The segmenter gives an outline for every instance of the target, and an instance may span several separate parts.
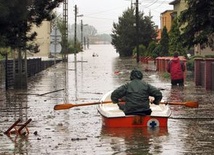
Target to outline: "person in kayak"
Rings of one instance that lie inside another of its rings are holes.
[[[171,85],[174,86],[178,85],[180,86],[184,86],[184,76],[185,66],[183,62],[181,61],[180,60],[178,56],[178,52],[175,52],[174,55],[173,59],[170,60],[167,66],[167,70],[169,74],[170,72],[171,81]]]
[[[153,103],[158,105],[162,98],[162,94],[159,89],[153,86],[142,80],[143,76],[142,72],[136,69],[135,69],[131,71],[130,78],[131,81],[121,86],[114,90],[111,94],[111,98],[112,102],[118,104],[119,108],[124,111],[125,115],[150,115],[152,111],[151,112],[150,105],[150,101],[149,97],[151,96],[154,97]],[[121,103],[118,102],[121,100],[125,101],[125,104]]]

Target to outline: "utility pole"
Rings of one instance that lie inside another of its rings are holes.
[[[136,49],[137,51],[136,50],[137,54],[136,60],[138,64],[139,62],[139,17],[138,4],[138,0],[136,0]]]
[[[64,78],[65,76],[64,85],[65,89],[64,96],[64,103],[67,103],[68,101],[68,84],[67,86],[68,82],[68,0],[63,0],[63,24],[64,30],[62,32],[62,57],[64,63],[65,61],[65,74]]]
[[[77,20],[77,5],[75,5],[75,18],[74,31],[74,51],[75,61],[76,59],[76,52],[77,54],[76,49],[77,47],[76,46],[77,42],[76,44],[77,40],[77,36],[76,35],[78,34],[76,34]]]
[[[67,52],[68,48],[68,0],[64,0],[63,3],[63,23],[65,27],[65,31],[64,29],[62,36],[63,40],[63,44],[64,44],[62,48],[63,57],[63,61],[67,61],[68,57],[67,59],[68,50]]]
[[[83,48],[83,21],[81,19],[81,48]]]
[[[76,33],[77,29],[76,31],[77,27],[77,5],[75,5],[75,11],[74,9],[75,14],[75,18],[74,31],[74,59],[75,73],[75,95],[77,101],[77,55],[76,57],[77,51],[77,31]]]

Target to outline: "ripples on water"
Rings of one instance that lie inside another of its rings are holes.
[[[172,89],[169,80],[160,77],[161,74],[156,72],[153,65],[137,64],[135,59],[119,58],[114,48],[110,45],[93,45],[84,52],[77,55],[77,75],[75,76],[75,68],[73,55],[69,55],[69,61],[68,66],[61,63],[37,75],[30,80],[28,90],[24,91],[8,91],[7,95],[0,95],[6,98],[6,102],[0,102],[1,106],[0,111],[0,154],[27,154],[31,155],[44,154],[52,154],[56,155],[67,154],[86,155],[90,154],[101,155],[132,155],[153,154],[162,155],[205,154],[209,155],[214,153],[213,140],[214,133],[213,100],[214,102],[213,92],[206,91],[202,88],[195,87],[193,81],[186,81],[184,89],[178,88]],[[144,78],[146,81],[161,89],[164,96],[164,100],[173,101],[186,101],[193,100],[199,101],[199,108],[189,108],[182,106],[171,106],[172,114],[168,121],[168,128],[158,128],[154,130],[145,128],[141,129],[118,128],[114,129],[101,127],[102,122],[100,116],[97,112],[96,106],[89,106],[60,111],[53,111],[53,105],[66,101],[73,104],[77,104],[97,101],[102,97],[104,93],[116,88],[129,80],[129,74],[134,67],[143,70]],[[14,141],[15,137],[9,138],[3,134],[3,131],[20,116],[25,120],[29,118],[33,120],[29,125],[30,135],[26,137],[19,137]],[[145,67],[151,67],[151,71],[145,71]],[[37,131],[38,135],[32,134]],[[94,52],[97,56],[93,57]]]

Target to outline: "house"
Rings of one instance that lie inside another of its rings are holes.
[[[176,16],[179,16],[183,10],[187,9],[188,6],[187,5],[185,1],[186,0],[175,0],[171,2],[168,4],[173,5],[174,9],[174,14],[175,12]]]
[[[188,8],[187,3],[186,4],[185,0],[175,0],[173,1],[168,4],[173,5],[174,9],[172,13],[171,14],[172,17],[176,17],[180,16],[181,12],[186,9]],[[213,55],[213,51],[208,47],[207,47],[203,49],[201,49],[200,45],[195,45],[194,50],[194,55],[198,55],[202,56],[209,55]]]
[[[156,40],[159,42],[161,38],[161,34],[164,27],[166,27],[168,33],[171,29],[172,21],[171,14],[175,11],[171,10],[168,10],[164,11],[162,14],[161,12],[160,23],[160,28],[159,30],[157,26],[155,27],[157,34]]]
[[[161,17],[160,22],[161,20],[160,26],[160,28],[162,31],[165,26],[166,28],[168,33],[171,29],[171,28],[173,17],[172,19],[171,14],[175,11],[171,10],[167,10],[161,13]]]

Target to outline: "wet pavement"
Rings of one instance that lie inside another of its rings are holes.
[[[214,91],[207,91],[200,87],[195,87],[193,80],[188,78],[184,88],[171,88],[170,80],[162,78],[162,73],[155,72],[155,67],[151,61],[149,65],[143,64],[137,64],[135,59],[121,59],[111,45],[92,45],[85,52],[77,54],[77,70],[75,70],[74,55],[69,55],[68,64],[60,63],[38,74],[34,77],[29,78],[28,86],[28,90],[8,90],[7,92],[1,87],[0,92],[0,155],[24,154],[33,155],[43,154],[44,155],[52,154],[57,155],[113,155],[139,155],[143,154],[160,155],[172,155],[200,154],[207,155],[214,154],[214,117],[213,113]],[[129,74],[133,68],[137,68],[143,71],[144,79],[156,87],[160,88],[166,101],[176,101],[180,102],[189,101],[199,101],[199,108],[190,108],[183,106],[170,106],[172,114],[168,121],[168,128],[147,129],[107,128],[102,127],[102,123],[101,118],[97,111],[96,106],[87,106],[58,111],[53,110],[54,105],[62,103],[67,103],[78,104],[90,102],[96,102],[107,92],[119,86],[125,82],[129,81]],[[18,136],[12,135],[9,137],[3,133],[20,117],[24,122],[31,118],[32,120],[29,125],[29,135]],[[95,53],[95,57],[91,56]]]

